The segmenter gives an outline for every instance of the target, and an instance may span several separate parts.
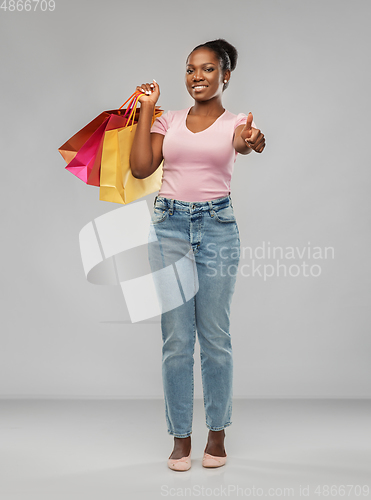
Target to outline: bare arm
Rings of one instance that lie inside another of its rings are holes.
[[[144,95],[139,98],[141,105],[137,127],[131,150],[129,161],[132,174],[135,178],[143,179],[151,175],[159,166],[163,160],[162,147],[164,135],[150,132],[154,108],[160,94],[158,85],[156,83],[152,84],[144,84],[136,89],[151,93],[148,95]]]
[[[233,143],[235,149],[238,153],[246,155],[250,153],[251,153],[252,149],[248,146],[244,140],[240,135],[245,126],[243,125],[239,125],[235,130],[234,138]]]

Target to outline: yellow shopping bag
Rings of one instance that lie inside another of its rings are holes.
[[[138,94],[136,101],[130,116],[125,126],[123,127],[105,131],[102,154],[100,177],[100,200],[123,204],[127,204],[137,199],[159,190],[162,182],[162,168],[163,164],[162,162],[155,172],[145,179],[137,179],[131,173],[129,160],[131,148],[137,127],[138,117],[141,109],[136,110],[136,105],[141,94]],[[163,111],[155,107],[152,120],[152,124],[156,118],[162,115]]]

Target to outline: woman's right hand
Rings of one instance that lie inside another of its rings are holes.
[[[150,83],[145,83],[140,86],[136,86],[136,90],[142,91],[146,93],[146,95],[141,95],[139,99],[137,100],[141,103],[148,102],[154,105],[155,105],[159,98],[160,94],[160,90],[158,84],[153,79],[153,83],[149,84]]]

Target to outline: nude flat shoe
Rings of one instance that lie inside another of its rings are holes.
[[[190,469],[191,467],[191,450],[189,454],[187,457],[183,457],[179,459],[168,459],[168,467],[173,470],[178,471],[185,471]]]
[[[210,468],[219,467],[225,465],[225,464],[227,460],[227,456],[223,457],[214,456],[204,452],[203,458],[202,461],[202,466],[206,468]]]

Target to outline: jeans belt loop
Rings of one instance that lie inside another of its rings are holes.
[[[169,214],[172,215],[173,215],[173,211],[174,199],[171,199],[170,202],[170,207]]]
[[[156,200],[157,202],[158,195],[156,195],[156,197],[154,199],[154,207],[156,204]]]

